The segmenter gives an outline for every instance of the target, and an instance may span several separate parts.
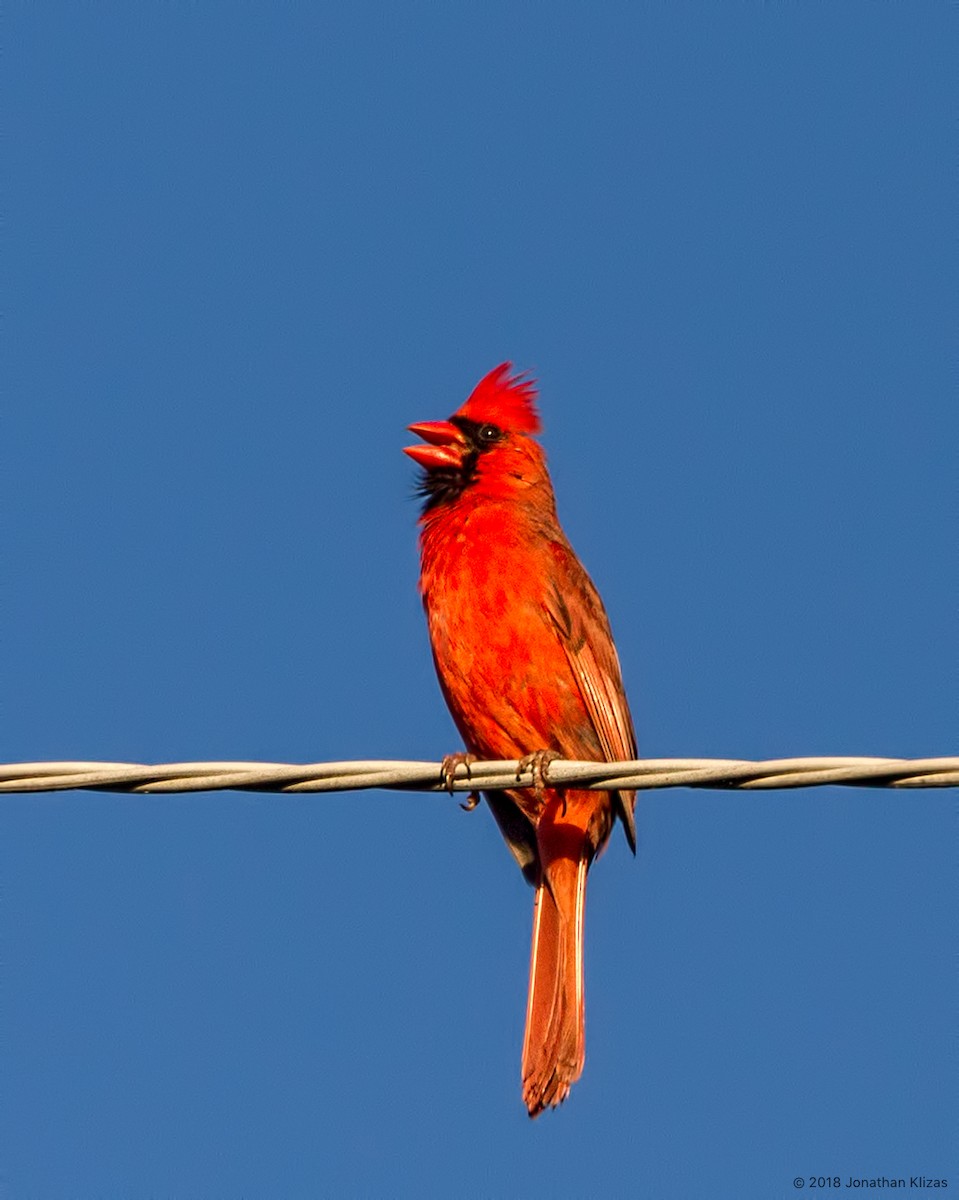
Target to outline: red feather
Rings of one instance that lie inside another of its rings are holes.
[[[537,391],[535,381],[525,373],[512,375],[512,363],[504,362],[488,373],[476,386],[456,415],[480,423],[492,423],[517,433],[540,433],[541,426],[536,404]]]

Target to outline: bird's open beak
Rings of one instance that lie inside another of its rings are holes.
[[[433,421],[413,424],[408,427],[409,431],[423,439],[428,444],[404,447],[404,452],[418,464],[426,469],[445,468],[460,468],[465,442],[461,432],[449,421]]]

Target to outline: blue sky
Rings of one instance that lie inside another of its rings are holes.
[[[4,760],[436,759],[459,746],[434,680],[416,588],[415,507],[405,425],[450,414],[481,375],[505,358],[536,372],[561,519],[608,605],[645,756],[930,755],[956,753],[959,652],[956,474],[955,13],[948,4],[476,5],[10,5],[4,14],[5,412],[2,456],[4,673],[0,755]],[[743,794],[662,790],[639,798],[637,862],[618,838],[592,874],[587,920],[587,1067],[566,1106],[530,1124],[519,1097],[531,896],[484,808],[468,816],[446,797],[377,792],[320,797],[211,794],[148,798],[89,793],[7,798],[0,807],[3,990],[2,1179],[11,1198],[417,1196],[793,1196],[796,1175],[959,1177],[956,1141],[956,792],[825,789]]]

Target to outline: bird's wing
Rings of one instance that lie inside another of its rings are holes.
[[[580,694],[606,758],[610,761],[635,759],[638,755],[634,730],[623,683],[620,665],[605,609],[593,583],[570,547],[558,542],[553,544],[553,560],[557,569],[552,573],[546,597],[546,612],[561,641]],[[635,852],[634,791],[613,792],[631,849]]]

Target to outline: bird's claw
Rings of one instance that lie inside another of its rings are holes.
[[[476,756],[468,753],[461,752],[444,756],[441,766],[441,774],[445,785],[450,794],[453,795],[453,786],[457,769],[461,764],[465,769],[466,779],[471,780],[470,764],[476,760]],[[480,802],[479,792],[472,791],[465,803],[461,803],[460,807],[465,811],[473,811]]]
[[[547,749],[541,749],[525,756],[519,760],[515,781],[520,782],[524,772],[530,771],[532,785],[538,798],[541,799],[543,790],[548,782],[548,776],[549,766],[551,762],[562,757],[558,752]]]

